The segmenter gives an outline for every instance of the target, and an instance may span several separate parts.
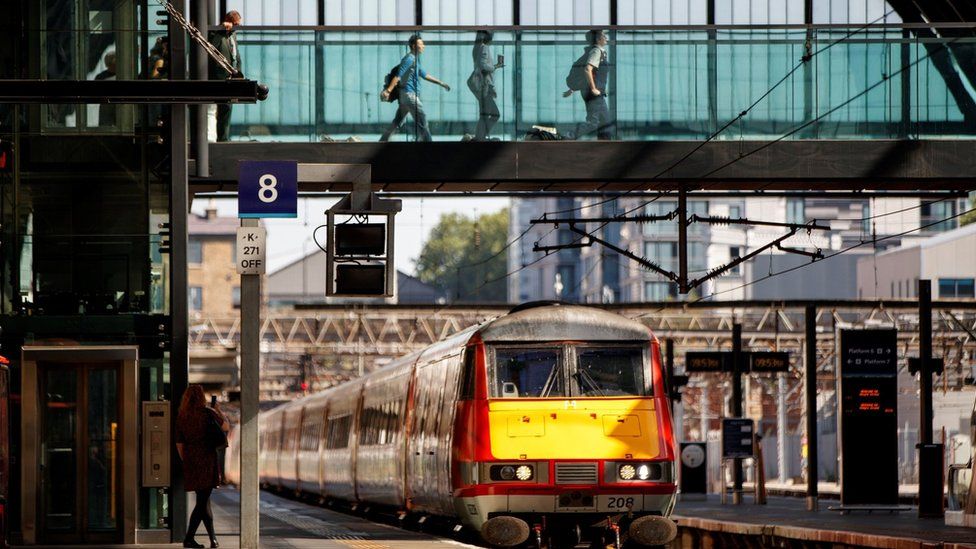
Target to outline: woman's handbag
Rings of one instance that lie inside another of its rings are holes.
[[[207,410],[208,420],[206,434],[206,440],[209,447],[218,450],[228,447],[228,442],[227,435],[222,428],[221,422],[216,413],[209,409]]]

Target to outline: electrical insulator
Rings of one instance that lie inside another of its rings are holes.
[[[481,242],[481,234],[479,226],[476,223],[474,230],[474,245],[476,249],[480,248]]]

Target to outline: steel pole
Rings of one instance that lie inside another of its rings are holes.
[[[778,404],[777,408],[778,454],[778,479],[781,484],[786,484],[789,474],[789,469],[787,451],[787,408],[786,404],[787,386],[785,372],[778,374]]]
[[[173,403],[171,432],[175,433],[176,409],[188,384],[188,284],[187,261],[189,195],[188,184],[187,127],[187,106],[182,104],[175,104],[169,107],[170,185],[170,312],[171,316],[170,375],[171,398]],[[187,523],[187,500],[184,488],[184,479],[181,461],[173,444],[170,462],[181,466],[171,468],[172,475],[169,493],[169,513],[172,541],[181,541],[185,535]],[[187,77],[186,59],[186,35],[178,24],[170,18],[168,32],[170,48],[170,79],[184,81]],[[172,5],[185,14],[185,0],[173,0]]]
[[[196,177],[209,177],[208,109],[209,105],[195,105],[191,108],[193,115],[193,139],[196,163]],[[192,75],[195,80],[208,80],[209,58],[205,50],[194,42],[191,49],[192,57]],[[205,36],[210,23],[210,17],[208,11],[210,0],[194,0],[192,9],[193,17],[192,21]]]
[[[259,484],[258,465],[259,435],[258,416],[260,371],[261,275],[255,274],[241,274],[241,334],[240,338],[241,360],[241,390],[240,513],[240,548],[245,549],[259,549]],[[241,221],[243,227],[258,227],[258,219],[246,219]]]
[[[817,418],[817,380],[816,376],[817,364],[817,355],[816,306],[806,306],[805,313],[805,352],[805,392],[807,455],[807,508],[811,511],[818,511],[818,441]]]
[[[734,323],[732,335],[733,355],[732,384],[732,415],[737,418],[743,417],[742,370],[744,365],[742,358],[742,327],[740,323]],[[742,458],[733,458],[733,504],[742,504],[742,487],[743,481]]]
[[[923,444],[931,444],[933,437],[932,362],[932,321],[931,280],[919,280],[918,295],[919,325],[920,391],[920,413],[919,442]]]

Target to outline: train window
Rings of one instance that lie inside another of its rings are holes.
[[[352,423],[352,416],[346,414],[345,416],[329,418],[328,423],[327,449],[337,449],[346,448],[348,445],[349,434]]]
[[[560,350],[551,348],[499,348],[494,350],[494,379],[492,385],[492,397],[501,398],[539,398],[567,396],[564,387]]]
[[[475,363],[476,347],[469,347],[465,349],[464,358],[460,379],[460,400],[467,400],[473,399],[475,395],[475,386],[476,368]]]
[[[576,390],[580,396],[622,396],[627,395],[646,396],[646,391],[643,372],[643,350],[638,347],[586,347],[577,349],[577,369],[572,375]]]

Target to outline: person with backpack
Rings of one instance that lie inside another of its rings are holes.
[[[424,108],[419,96],[420,78],[442,87],[446,91],[450,91],[451,87],[425,72],[420,63],[420,56],[425,48],[424,40],[417,34],[410,36],[408,43],[409,52],[402,58],[400,63],[388,76],[380,98],[385,101],[399,101],[399,106],[397,112],[389,127],[380,138],[381,143],[387,141],[393,134],[398,131],[405,121],[408,114],[412,117],[417,129],[417,141],[431,141],[431,137]]]
[[[580,90],[585,105],[587,116],[586,121],[578,126],[575,138],[595,132],[599,140],[611,140],[613,133],[613,123],[606,97],[610,68],[606,48],[608,37],[602,30],[589,30],[586,35],[588,45],[583,54],[573,65],[566,79],[568,89],[562,96],[567,97]]]
[[[479,30],[476,34],[475,42],[472,52],[474,69],[467,81],[467,85],[478,101],[479,107],[479,118],[474,137],[474,141],[483,141],[487,139],[491,130],[500,118],[500,111],[495,100],[497,96],[493,80],[494,71],[504,66],[501,57],[496,63],[490,48],[493,36],[493,32],[486,30]]]

